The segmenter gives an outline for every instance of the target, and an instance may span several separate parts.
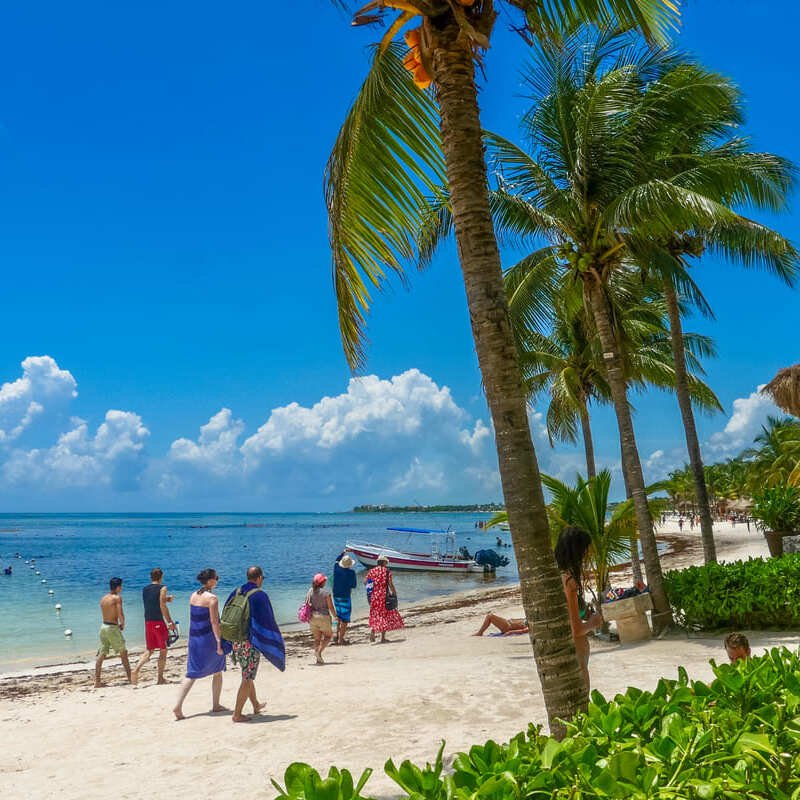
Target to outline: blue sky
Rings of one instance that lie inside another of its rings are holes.
[[[18,4],[3,10],[0,103],[0,253],[5,275],[0,331],[0,506],[5,510],[339,510],[361,502],[473,502],[499,498],[496,468],[457,263],[450,249],[407,290],[397,285],[375,299],[369,329],[368,385],[351,384],[337,332],[321,174],[337,128],[365,72],[372,30],[356,30],[325,0],[299,3],[173,4],[140,3],[127,9],[100,2]],[[796,362],[800,297],[767,277],[708,262],[697,275],[718,317],[686,324],[715,336],[720,356],[708,364],[709,379],[727,412],[699,423],[708,457],[731,455],[755,431],[770,407],[752,393],[781,366]],[[756,3],[689,3],[679,41],[711,67],[733,76],[748,97],[748,127],[757,145],[800,162],[793,83],[800,10],[790,2]],[[526,52],[502,14],[480,98],[485,126],[512,137],[522,110],[518,74]],[[652,394],[636,399],[639,444],[651,478],[683,460],[678,415],[671,396]],[[532,423],[543,468],[567,476],[580,464],[580,450],[549,451],[534,413]],[[595,423],[600,461],[616,466],[616,435],[610,414],[600,412]],[[799,242],[797,217],[792,212],[773,222]]]

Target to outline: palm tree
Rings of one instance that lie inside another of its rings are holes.
[[[590,403],[609,403],[611,398],[594,325],[584,306],[581,294],[568,284],[558,286],[553,292],[547,282],[536,281],[536,294],[530,291],[531,273],[525,259],[505,274],[513,331],[517,340],[524,380],[531,400],[546,390],[549,395],[546,425],[552,447],[553,440],[576,442],[579,424],[585,451],[588,478],[596,474],[589,408]],[[624,283],[615,280],[610,298],[614,308],[614,317],[624,357],[626,375],[630,386],[642,392],[651,386],[672,390],[676,384],[669,330],[665,322],[666,309],[662,297],[654,292],[654,282],[643,282],[638,279]],[[698,376],[704,373],[698,357],[714,354],[713,344],[707,337],[690,333],[686,336],[688,359],[693,372],[687,378],[691,397],[706,411],[721,410],[721,405],[712,391]],[[552,307],[551,320],[541,329],[528,327],[531,323],[530,303],[542,303],[541,292],[550,295],[546,300]],[[503,231],[502,222],[498,221],[498,230]]]
[[[581,302],[576,308],[568,296],[553,295],[553,320],[549,334],[522,326],[514,313],[514,292],[510,291],[510,300],[512,325],[518,344],[519,357],[526,389],[530,402],[545,391],[549,394],[546,425],[551,447],[555,440],[576,442],[579,424],[585,453],[587,473],[589,480],[596,475],[596,468],[589,410],[590,402],[605,402],[609,394],[605,378],[598,366],[593,336]]]
[[[396,10],[366,81],[347,117],[327,166],[326,189],[340,325],[346,355],[353,368],[363,363],[363,329],[369,301],[368,285],[381,286],[387,269],[400,273],[415,254],[410,232],[418,218],[418,200],[443,162],[452,206],[455,233],[477,355],[495,433],[502,486],[512,528],[524,605],[551,730],[557,736],[566,732],[563,722],[588,703],[576,657],[560,582],[550,546],[541,485],[526,412],[526,401],[510,328],[498,247],[492,224],[477,96],[476,63],[488,47],[497,13],[494,0],[476,0],[470,6],[456,0],[371,0],[354,16],[354,23],[381,22],[390,8]],[[497,5],[520,15],[520,28],[545,40],[581,20],[636,27],[649,36],[661,38],[678,13],[674,0],[498,0]],[[421,19],[420,31],[409,40],[417,45],[412,59],[422,61],[415,74],[420,89],[432,80],[436,103],[415,87],[390,42],[408,22]]]
[[[577,526],[588,532],[593,543],[588,558],[595,579],[594,594],[598,608],[610,584],[610,568],[626,556],[632,530],[636,527],[635,511],[630,500],[617,504],[611,511],[609,501],[611,482],[611,472],[604,468],[595,477],[585,480],[578,474],[574,487],[545,474],[542,481],[553,496],[548,509],[551,519],[551,530],[554,537],[566,526]],[[656,505],[655,512],[659,508],[658,501],[653,501]]]
[[[665,179],[699,194],[712,202],[710,219],[696,221],[691,228],[674,232],[663,241],[652,243],[662,248],[662,254],[650,254],[649,265],[660,277],[669,313],[675,366],[676,392],[681,413],[694,483],[706,564],[716,560],[711,514],[702,460],[691,401],[688,390],[679,296],[687,295],[706,316],[712,316],[709,307],[688,274],[690,263],[710,250],[747,266],[761,266],[792,286],[797,273],[797,252],[790,242],[771,229],[734,212],[735,207],[745,205],[774,212],[785,208],[787,194],[793,183],[795,170],[791,163],[772,154],[750,151],[748,140],[738,131],[744,119],[742,94],[728,78],[717,76],[718,90],[680,126],[671,129],[653,154],[652,175],[654,179]]]
[[[754,446],[743,452],[741,457],[747,461],[749,474],[748,482],[751,492],[762,488],[786,485],[796,479],[800,462],[800,422],[791,418],[778,418],[770,416],[754,440]]]
[[[726,90],[723,80],[673,53],[626,47],[631,40],[601,35],[589,41],[576,37],[560,50],[541,50],[529,82],[535,103],[524,121],[532,155],[498,136],[488,139],[503,176],[501,190],[526,200],[531,227],[550,244],[538,250],[538,260],[558,259],[582,285],[587,308],[591,309],[620,431],[623,469],[636,510],[648,580],[653,594],[655,627],[668,624],[670,618],[630,411],[623,352],[609,294],[615,275],[640,271],[676,231],[735,228],[736,214],[701,192],[709,177],[694,182],[681,162],[671,176],[653,169],[672,129],[679,129]]]

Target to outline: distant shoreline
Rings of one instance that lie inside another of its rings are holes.
[[[506,509],[503,505],[490,503],[488,504],[458,505],[402,506],[376,505],[361,505],[353,508],[351,513],[440,513],[444,512],[451,513],[497,513]]]

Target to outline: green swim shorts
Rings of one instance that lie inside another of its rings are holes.
[[[99,632],[100,644],[97,655],[108,656],[112,650],[116,654],[120,654],[126,650],[126,644],[120,628],[116,625],[112,625],[104,623],[101,627]]]

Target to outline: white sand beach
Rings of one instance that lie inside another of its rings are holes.
[[[366,766],[375,768],[366,793],[386,799],[400,794],[381,770],[386,759],[432,760],[443,738],[448,754],[490,738],[504,741],[533,722],[546,721],[528,636],[475,638],[471,635],[488,609],[510,616],[522,615],[513,589],[475,592],[406,611],[407,630],[391,634],[392,643],[369,645],[364,624],[353,626],[352,647],[328,649],[326,666],[316,667],[304,637],[290,640],[287,670],[282,675],[263,661],[257,679],[258,695],[269,702],[264,713],[247,724],[232,724],[229,714],[209,715],[210,679],[197,683],[185,703],[186,721],[174,722],[171,712],[177,685],[154,686],[154,664],[144,669],[140,688],[126,686],[117,667],[107,672],[111,687],[95,691],[85,670],[35,678],[0,680],[0,792],[10,798],[78,800],[106,797],[129,798],[156,793],[180,800],[217,795],[275,797],[269,778],[282,779],[284,768],[294,760],[306,761],[325,772],[331,763],[358,773]],[[590,667],[593,687],[609,695],[633,685],[650,689],[660,676],[675,677],[677,665],[684,665],[693,679],[710,678],[708,660],[725,658],[720,639],[673,633],[663,640],[627,646],[593,640]],[[724,523],[716,527],[720,560],[767,555],[763,537],[756,531]],[[676,539],[684,548],[663,557],[664,569],[702,562],[698,531],[685,531]],[[797,648],[800,636],[748,632],[755,652],[780,643]],[[238,672],[226,672],[222,702],[231,708],[238,683]],[[171,677],[176,681],[184,665],[183,655],[171,654]],[[679,535],[668,523],[659,534]]]

